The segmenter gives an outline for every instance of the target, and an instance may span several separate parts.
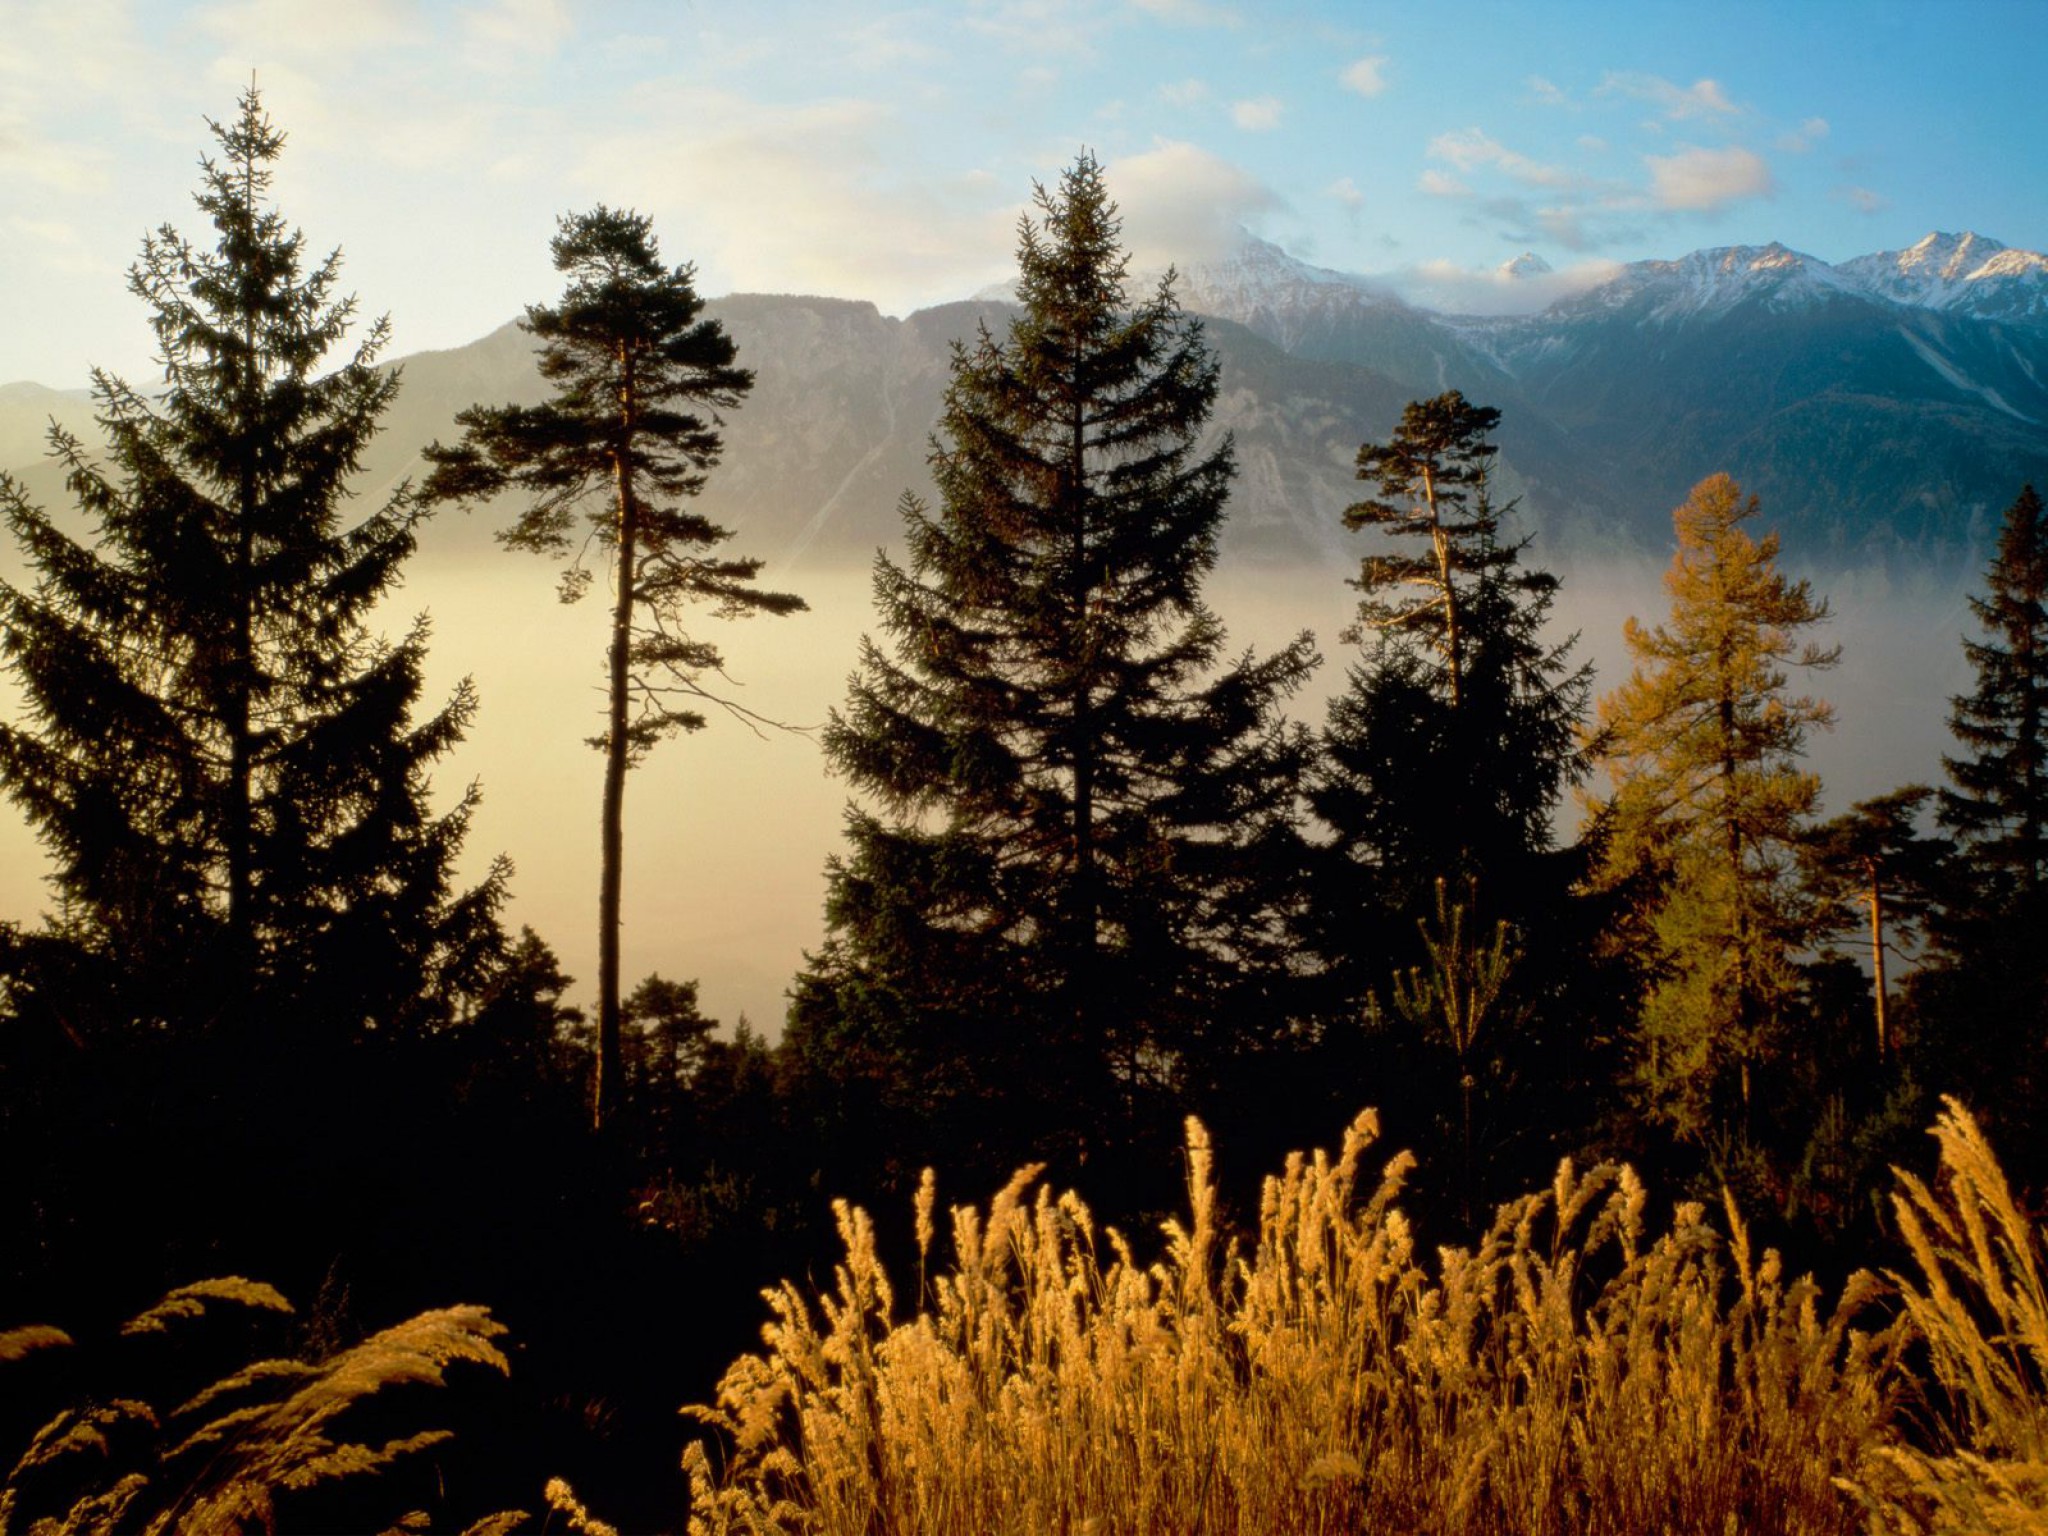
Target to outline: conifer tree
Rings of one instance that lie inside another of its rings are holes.
[[[1958,1093],[1999,1132],[2015,1177],[2033,1187],[2048,1186],[2048,1138],[2038,1110],[2048,1067],[2048,959],[2039,938],[2048,908],[2048,621],[2048,522],[2039,493],[2029,484],[2006,511],[1982,596],[1971,599],[1982,637],[1963,641],[1976,687],[1951,701],[1950,727],[1959,751],[1943,759],[1949,783],[1939,793],[1939,818],[1958,846],[1951,873],[1929,922],[1938,961],[1915,976],[1909,994],[1919,1041],[1917,1072],[1934,1090]]]
[[[201,1022],[337,1037],[431,1021],[491,957],[503,867],[466,895],[452,890],[452,866],[475,799],[474,787],[439,817],[429,807],[427,770],[458,742],[475,703],[466,681],[439,712],[415,722],[427,634],[423,619],[395,646],[368,634],[369,610],[397,584],[423,510],[406,486],[361,522],[343,522],[352,476],[400,381],[372,366],[389,328],[376,322],[340,367],[326,370],[354,320],[354,300],[336,297],[338,254],[306,267],[302,239],[267,202],[272,167],[284,144],[251,89],[231,125],[212,124],[221,158],[204,160],[198,203],[218,236],[207,250],[166,226],[146,239],[128,286],[149,305],[164,375],[161,394],[94,373],[106,458],[59,430],[51,438],[95,542],[79,542],[5,480],[0,504],[38,579],[32,589],[0,584],[0,649],[24,696],[22,723],[0,725],[0,784],[25,812],[55,861],[56,933],[15,946],[17,1001],[74,1017],[87,990],[127,1020]]]
[[[1756,1068],[1781,1046],[1797,990],[1796,955],[1815,935],[1817,913],[1796,872],[1795,851],[1820,793],[1818,777],[1799,766],[1807,729],[1829,724],[1832,710],[1820,700],[1788,693],[1786,667],[1831,667],[1840,653],[1803,639],[1804,632],[1827,619],[1827,604],[1777,569],[1777,535],[1754,538],[1745,526],[1760,509],[1729,476],[1717,474],[1699,483],[1673,516],[1679,547],[1665,578],[1671,617],[1653,629],[1630,619],[1625,638],[1637,664],[1627,682],[1601,700],[1596,721],[1613,790],[1600,810],[1607,882],[1639,879],[1656,893],[1637,935],[1651,948],[1654,980],[1643,1008],[1641,1076],[1653,1108],[1683,1136],[1744,1132]]]
[[[1910,785],[1853,805],[1850,811],[1814,828],[1802,850],[1808,884],[1815,896],[1833,911],[1837,927],[1853,925],[1866,933],[1871,968],[1876,1055],[1882,1060],[1896,1047],[1889,1009],[1889,961],[1896,956],[1911,959],[1924,932],[1931,903],[1943,885],[1943,863],[1951,848],[1946,840],[1922,836],[1916,824],[1935,792],[1925,785]],[[1858,916],[1846,920],[1845,908]]]
[[[1498,890],[1527,880],[1529,862],[1551,847],[1551,817],[1566,787],[1584,776],[1577,731],[1586,707],[1591,670],[1569,663],[1572,638],[1553,646],[1541,634],[1558,586],[1555,576],[1521,565],[1528,541],[1502,541],[1501,520],[1514,509],[1494,507],[1488,485],[1499,413],[1451,393],[1409,404],[1390,442],[1360,447],[1358,475],[1380,493],[1346,510],[1346,526],[1425,546],[1386,542],[1364,555],[1354,586],[1362,593],[1356,621],[1342,638],[1365,649],[1331,710],[1315,804],[1350,858],[1369,867],[1389,908],[1420,916],[1438,880],[1475,881],[1497,908],[1528,892]]]
[[[1955,833],[1964,855],[1976,866],[1978,885],[1997,902],[2033,897],[2048,879],[2048,518],[2034,486],[2026,485],[2004,516],[1996,554],[1986,573],[1986,595],[1969,600],[1985,638],[1963,641],[1977,687],[1953,700],[1949,728],[1964,752],[1942,759],[1951,785],[1940,792],[1940,820]]]
[[[1231,446],[1200,443],[1219,381],[1216,362],[1166,280],[1150,295],[1130,295],[1116,214],[1097,161],[1083,155],[1020,227],[1019,317],[958,346],[931,459],[940,506],[904,499],[909,564],[877,558],[874,596],[894,653],[865,640],[848,701],[827,726],[826,752],[861,797],[848,816],[849,853],[828,865],[828,941],[800,982],[791,1019],[793,1048],[841,1098],[839,1114],[920,1125],[999,1171],[1028,1151],[1089,1155],[1157,1117],[1159,1097],[1198,1096],[1235,1054],[1284,1024],[1288,960],[1284,923],[1300,848],[1289,816],[1306,745],[1277,709],[1315,663],[1308,635],[1273,656],[1220,666],[1225,633],[1201,599],[1232,474]]]
[[[1529,541],[1502,536],[1514,505],[1496,506],[1491,491],[1499,413],[1452,392],[1408,404],[1390,440],[1360,447],[1357,474],[1374,493],[1345,513],[1346,526],[1371,538],[1352,585],[1361,593],[1356,620],[1343,637],[1361,648],[1344,690],[1331,701],[1310,801],[1332,836],[1316,856],[1317,893],[1305,939],[1324,964],[1322,1013],[1340,1025],[1363,1017],[1371,1027],[1351,1042],[1356,1061],[1330,1063],[1332,1076],[1348,1083],[1393,1075],[1411,1085],[1396,1110],[1398,1136],[1421,1146],[1437,1139],[1436,1165],[1462,1167],[1460,1204],[1469,1216],[1486,1181],[1481,1173],[1513,1143],[1546,1140],[1565,1129],[1562,1104],[1585,1105],[1579,1079],[1587,1063],[1573,1038],[1585,1006],[1591,926],[1572,894],[1582,863],[1575,850],[1553,847],[1552,816],[1563,791],[1586,771],[1578,733],[1588,703],[1589,668],[1571,664],[1572,639],[1553,644],[1543,633],[1558,581],[1521,563]],[[1512,941],[1524,957],[1482,1043],[1436,1029],[1398,999],[1415,966],[1437,967],[1448,898],[1460,933],[1496,950]]]
[[[752,387],[752,373],[735,365],[736,347],[718,320],[704,317],[691,266],[663,267],[649,218],[603,206],[562,220],[551,246],[555,267],[570,279],[559,305],[529,307],[521,326],[539,341],[540,372],[555,388],[542,406],[473,407],[457,416],[465,436],[454,448],[430,447],[429,497],[473,503],[516,488],[534,499],[499,539],[508,546],[566,560],[559,592],[565,603],[580,599],[593,576],[584,561],[592,539],[608,558],[613,597],[606,662],[607,728],[592,743],[604,754],[599,907],[598,1048],[593,1114],[602,1127],[622,1103],[620,939],[625,777],[664,736],[705,726],[705,704],[758,719],[710,686],[724,667],[719,650],[684,627],[691,605],[707,602],[718,617],[801,611],[802,598],[757,588],[761,560],[716,554],[732,533],[690,507],[722,453],[720,410],[734,408]]]

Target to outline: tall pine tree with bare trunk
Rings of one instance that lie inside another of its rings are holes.
[[[551,247],[555,265],[570,281],[558,305],[529,307],[522,325],[539,343],[539,368],[555,392],[542,406],[473,407],[457,416],[465,436],[455,447],[431,446],[428,497],[471,504],[513,489],[533,500],[499,539],[509,547],[566,559],[559,592],[566,603],[582,598],[594,574],[584,562],[593,540],[607,562],[612,600],[606,661],[606,729],[592,742],[604,755],[599,906],[598,1055],[592,1114],[602,1128],[622,1103],[620,939],[626,776],[664,736],[705,726],[707,705],[758,720],[711,685],[724,666],[719,649],[684,627],[691,605],[708,604],[718,617],[801,611],[802,598],[756,587],[762,561],[716,553],[732,534],[691,507],[723,449],[719,411],[737,406],[753,385],[721,323],[705,316],[691,266],[664,267],[647,217],[602,206],[562,220]]]

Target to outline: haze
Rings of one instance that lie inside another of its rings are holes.
[[[485,795],[464,853],[472,879],[501,851],[517,864],[507,924],[530,924],[557,950],[586,1004],[594,981],[599,759],[581,739],[597,730],[603,614],[600,604],[559,605],[544,561],[503,555],[438,558],[433,529],[385,628],[392,633],[422,607],[435,622],[426,700],[440,700],[463,674],[475,679],[483,704],[473,731],[436,778],[443,792],[478,778]],[[730,1027],[742,1014],[771,1037],[779,1033],[789,981],[822,935],[823,862],[837,847],[847,787],[828,775],[814,738],[775,731],[759,737],[722,715],[703,732],[665,744],[629,781],[624,973],[700,979],[704,1009]],[[1831,813],[1903,783],[1938,778],[1948,697],[1968,685],[1959,639],[1971,627],[1962,587],[1951,583],[1907,586],[1878,572],[1841,572],[1815,579],[1835,610],[1829,637],[1844,646],[1841,666],[1812,680],[1811,691],[1837,705],[1838,727],[1810,743]],[[739,696],[749,708],[794,725],[817,725],[843,698],[859,635],[874,628],[865,571],[801,566],[768,575],[812,602],[808,615],[705,626],[723,642]],[[1228,574],[1214,589],[1234,645],[1268,650],[1305,627],[1317,633],[1326,660],[1296,713],[1315,725],[1352,652],[1336,643],[1353,601],[1340,571],[1272,569]],[[1560,632],[1578,629],[1603,691],[1626,676],[1623,619],[1664,614],[1659,566],[1588,566],[1564,572]],[[0,918],[29,919],[44,905],[39,851],[12,810],[0,823]]]

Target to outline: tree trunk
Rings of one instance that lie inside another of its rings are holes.
[[[1069,423],[1068,466],[1072,544],[1071,602],[1077,642],[1076,675],[1072,702],[1074,895],[1069,972],[1067,978],[1069,1019],[1077,1060],[1098,1060],[1113,1073],[1111,1043],[1105,1037],[1097,1006],[1097,956],[1099,920],[1094,829],[1095,747],[1092,716],[1093,585],[1089,568],[1086,480],[1086,426],[1077,392]],[[1128,1076],[1120,1098],[1127,1119],[1134,1115]]]
[[[600,1132],[612,1121],[621,1105],[622,1077],[620,986],[620,942],[623,868],[623,803],[628,766],[629,659],[634,598],[637,522],[632,483],[631,436],[635,413],[634,384],[630,360],[621,348],[620,361],[624,379],[621,390],[622,434],[613,458],[617,508],[616,590],[608,658],[608,719],[601,826],[598,1045],[592,1121]]]
[[[1429,511],[1433,546],[1438,568],[1438,577],[1445,614],[1446,661],[1449,687],[1449,704],[1454,713],[1460,708],[1462,696],[1463,663],[1460,618],[1451,560],[1451,548],[1449,538],[1440,521],[1433,472],[1426,463],[1423,468],[1424,495]]]
[[[238,1035],[247,1029],[253,1009],[255,946],[253,883],[254,790],[252,696],[255,673],[253,592],[254,528],[258,500],[252,440],[261,407],[254,312],[244,314],[238,428],[246,435],[238,450],[233,653],[230,666],[229,779],[226,821],[228,995],[224,1000],[229,1028]],[[254,164],[244,165],[244,205],[248,217],[254,220]]]
[[[1878,1055],[1882,1062],[1890,1050],[1887,1021],[1887,987],[1883,933],[1883,916],[1881,875],[1874,861],[1868,868],[1870,883],[1869,897],[1875,1002],[1875,1019]]]

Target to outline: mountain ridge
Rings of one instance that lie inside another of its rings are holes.
[[[1239,472],[1223,535],[1224,561],[1347,567],[1360,553],[1340,514],[1358,494],[1352,467],[1360,442],[1385,440],[1406,401],[1453,389],[1502,410],[1500,480],[1549,557],[1577,552],[1657,552],[1668,544],[1669,510],[1701,476],[1725,469],[1759,494],[1792,553],[1843,561],[1980,562],[1988,531],[2023,480],[2048,480],[2048,323],[2048,259],[1968,232],[1831,265],[1780,244],[1717,247],[1621,268],[1611,278],[1529,315],[1451,315],[1408,304],[1382,282],[1306,263],[1257,238],[1180,269],[1180,300],[1203,318],[1223,371],[1208,443],[1234,440]],[[727,422],[727,451],[705,497],[705,512],[744,531],[748,551],[777,563],[854,564],[900,539],[899,499],[932,494],[926,459],[947,380],[951,344],[1013,313],[999,289],[896,318],[861,300],[741,293],[711,301],[758,381]],[[453,415],[472,402],[536,402],[546,392],[515,321],[470,344],[400,358],[406,385],[365,467],[366,500],[419,473],[422,446],[454,436]],[[44,505],[63,505],[62,475],[38,451],[50,413],[76,431],[91,411],[76,393],[0,385],[0,459]],[[435,545],[459,557],[483,540],[486,517],[437,527]],[[1504,282],[1549,281],[1525,252]]]

